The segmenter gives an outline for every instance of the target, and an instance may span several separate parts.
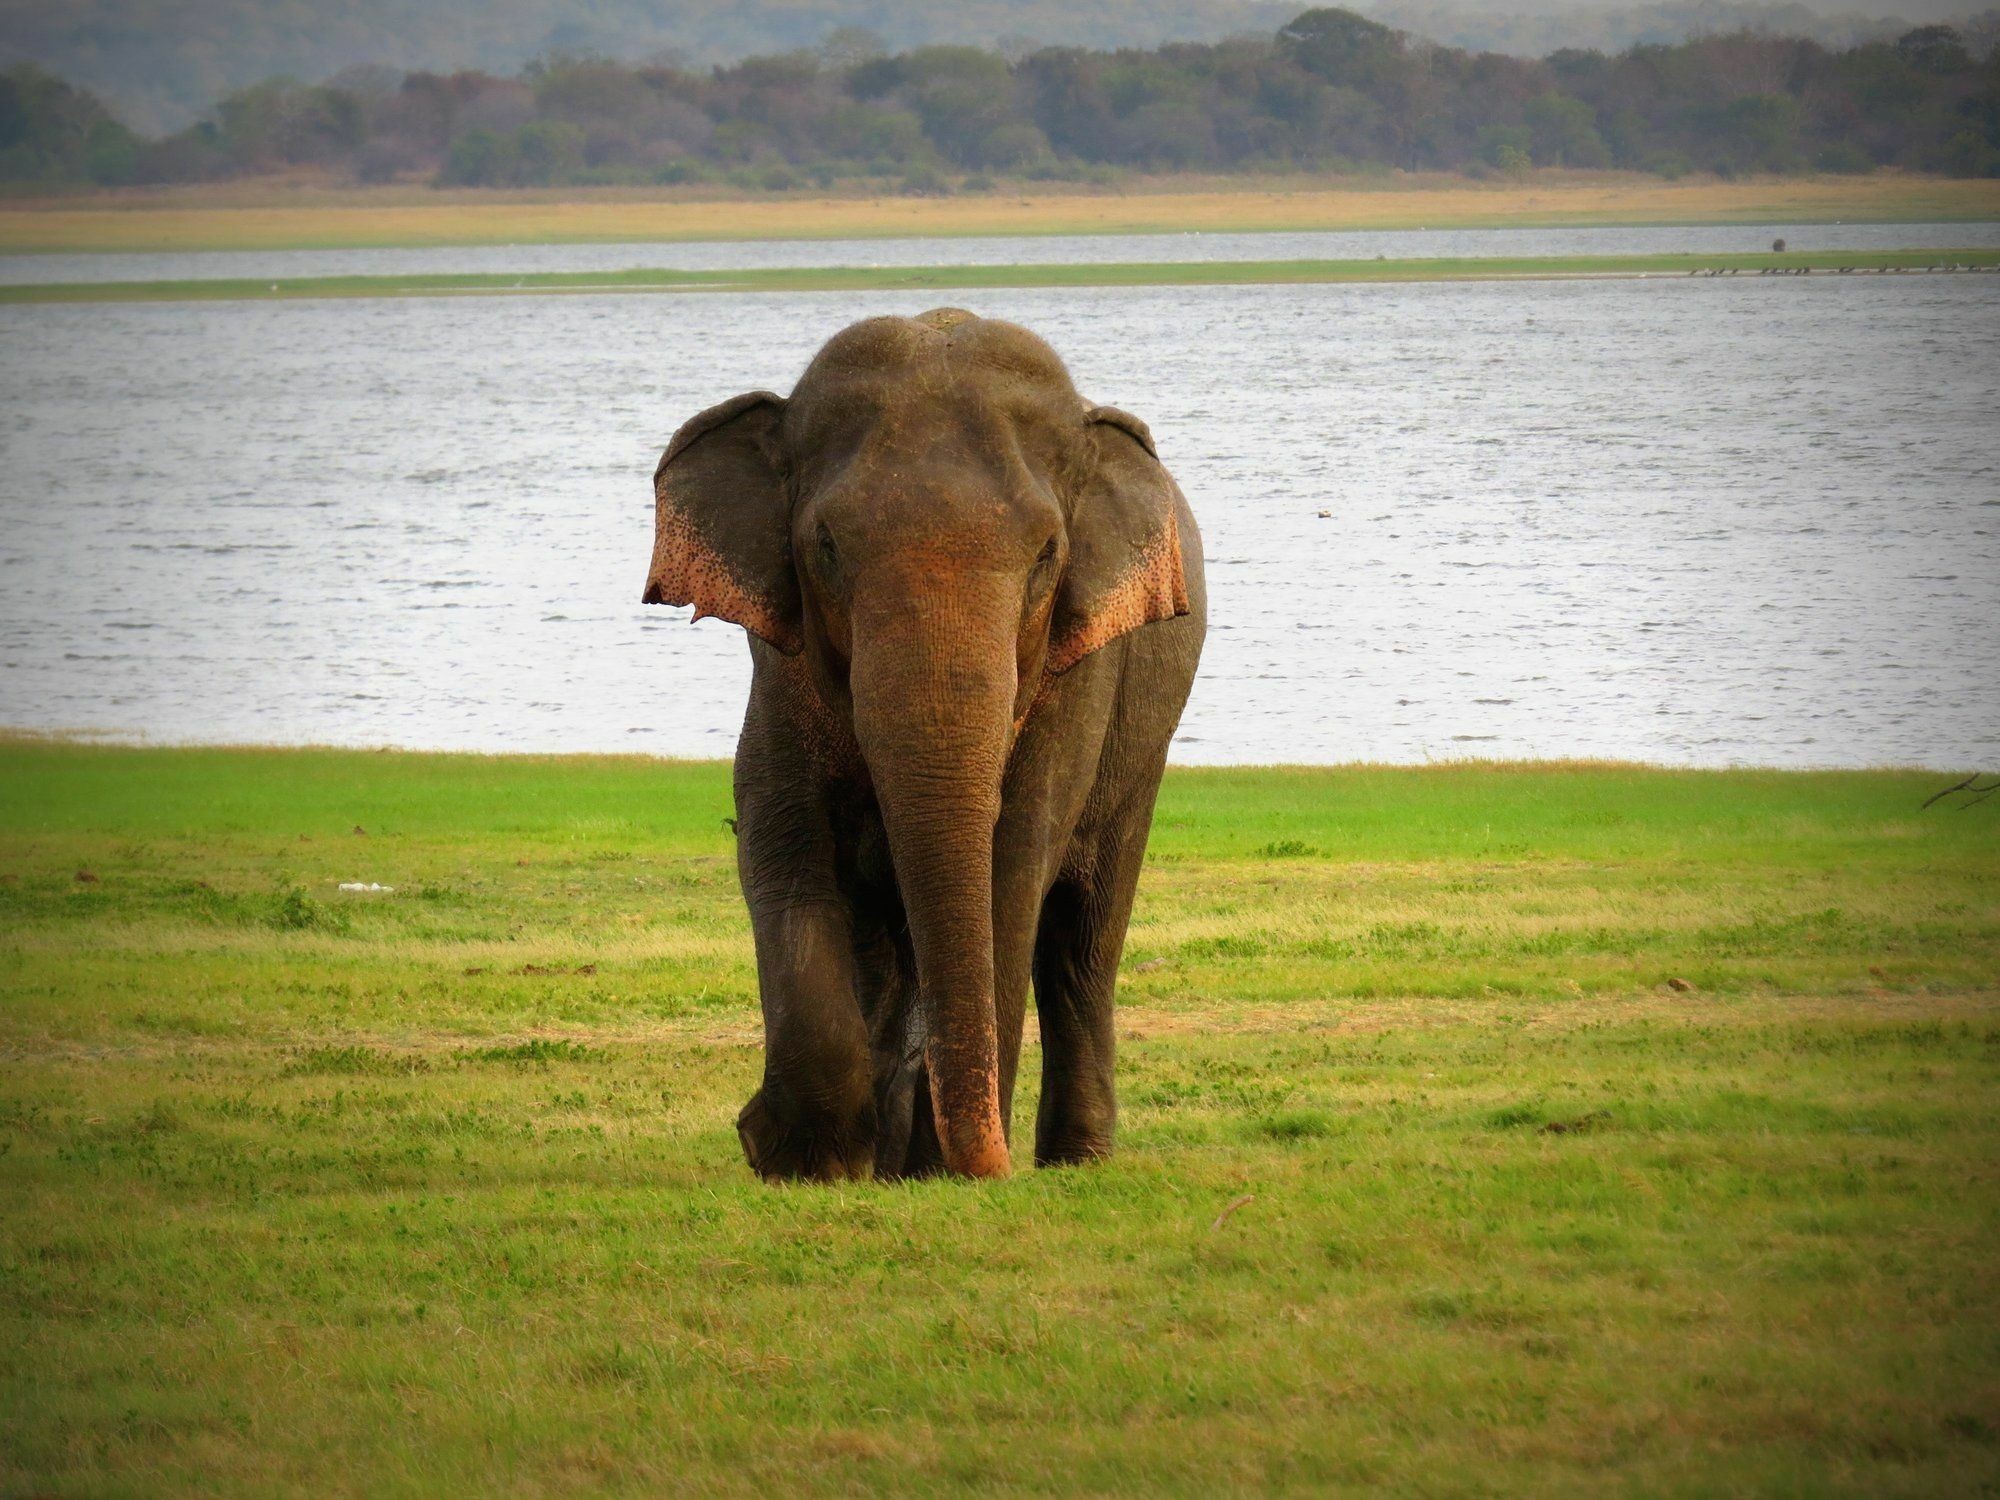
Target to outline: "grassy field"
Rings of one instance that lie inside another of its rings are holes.
[[[580,242],[1208,232],[1615,224],[1985,221],[2000,216],[2000,182],[1896,175],[1677,181],[1633,173],[1545,172],[1525,182],[1475,182],[1448,174],[1328,179],[1144,179],[1117,193],[1022,184],[989,194],[937,198],[715,194],[715,190],[616,190],[439,191],[418,187],[330,189],[320,185],[247,183],[14,202],[0,207],[0,252],[268,249]]]
[[[2000,805],[1919,807],[1949,776],[1909,773],[1685,773],[1590,765],[1174,771],[1164,791],[1121,987],[1121,1156],[1100,1168],[1021,1174],[1006,1183],[768,1189],[743,1170],[730,1122],[759,1069],[753,971],[733,871],[726,767],[627,760],[111,748],[0,741],[0,1490],[10,1493],[893,1492],[1603,1494],[1976,1494],[2000,1482]],[[1033,1042],[1016,1113],[1033,1117]]]
[[[0,304],[160,301],[220,301],[461,295],[523,295],[586,292],[664,293],[861,290],[890,291],[1034,287],[1291,284],[1454,281],[1764,274],[1921,272],[2000,269],[2000,250],[1925,250],[1495,258],[791,268],[708,271],[635,270],[606,272],[458,273],[270,279],[229,279],[0,285]]]

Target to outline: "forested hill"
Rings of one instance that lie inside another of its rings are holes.
[[[2000,47],[1971,48],[1954,28],[1933,24],[1847,49],[1749,31],[1607,53],[1570,49],[1536,60],[1422,43],[1348,10],[1316,9],[1266,34],[1109,52],[1049,47],[1014,55],[951,45],[888,53],[864,33],[838,33],[823,46],[711,68],[554,55],[515,73],[350,70],[321,85],[272,80],[231,94],[194,127],[154,140],[132,133],[93,95],[25,63],[0,76],[0,179],[15,184],[198,181],[304,168],[363,183],[418,179],[446,185],[641,184],[720,180],[771,191],[871,177],[917,193],[983,187],[992,176],[1095,179],[1126,171],[1439,170],[1517,174],[1536,166],[1621,167],[1663,174],[1873,170],[1877,167],[2000,176]]]
[[[1176,40],[1213,41],[1241,33],[1269,34],[1303,7],[1297,0],[858,0],[291,0],[0,0],[0,67],[27,60],[96,93],[129,126],[149,134],[182,129],[231,92],[273,76],[320,81],[357,66],[514,74],[537,56],[564,54],[634,62],[670,60],[696,68],[820,45],[838,28],[864,29],[891,51],[943,44],[974,45],[1017,56],[1040,47],[1150,47]],[[1834,47],[1893,37],[1922,22],[1954,19],[1990,0],[1368,0],[1356,8],[1391,26],[1443,44],[1537,58],[1564,47],[1610,50],[1743,29],[1803,37]],[[1968,34],[1989,35],[2000,16],[1990,12]]]
[[[353,66],[515,73],[532,59],[547,54],[592,55],[633,62],[666,58],[695,67],[818,45],[838,27],[866,28],[881,46],[899,49],[950,43],[1019,49],[1035,45],[1152,46],[1169,40],[1214,40],[1241,30],[1269,32],[1302,8],[1295,0],[989,0],[337,0],[0,0],[0,63],[29,59],[100,94],[132,126],[149,131],[181,128],[233,90],[272,76],[322,80]]]

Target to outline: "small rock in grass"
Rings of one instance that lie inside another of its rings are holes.
[[[1666,980],[1666,985],[1669,989],[1679,992],[1692,992],[1695,987],[1690,981],[1679,977],[1673,977]]]
[[[1162,958],[1154,958],[1134,965],[1134,973],[1151,973],[1166,967],[1167,961]]]
[[[82,884],[91,884],[98,883],[99,877],[93,872],[87,869],[79,869],[74,876],[76,882]]]

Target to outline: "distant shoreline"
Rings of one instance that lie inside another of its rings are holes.
[[[1622,172],[1545,172],[1521,181],[1477,181],[1446,174],[1339,178],[1148,178],[1121,192],[1065,190],[1045,184],[1005,184],[990,193],[944,197],[746,195],[701,197],[632,190],[433,190],[415,185],[364,189],[288,180],[0,202],[0,254],[312,249],[745,240],[1339,231],[1344,230],[1845,222],[1980,222],[2000,219],[2000,179],[1961,180],[1892,174],[1680,181]]]
[[[587,294],[873,291],[887,292],[1059,287],[1211,286],[1732,276],[2000,273],[2000,249],[1923,249],[1919,250],[1725,254],[1686,253],[1555,257],[853,267],[428,274],[0,285],[0,304],[215,301]]]

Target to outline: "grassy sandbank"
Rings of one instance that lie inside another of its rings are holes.
[[[645,269],[606,272],[458,273],[300,278],[61,283],[0,286],[0,305],[41,303],[265,300],[473,295],[501,296],[572,293],[931,291],[1035,287],[1310,284],[1642,277],[1651,276],[1844,274],[1985,271],[2000,267],[2000,250],[1941,250],[1483,258],[795,268],[688,271]]]
[[[602,190],[442,191],[407,186],[369,189],[258,183],[124,192],[0,205],[0,252],[327,248],[580,242],[1218,232],[1720,223],[1915,222],[2000,218],[2000,182],[1898,175],[1667,181],[1637,173],[1549,172],[1525,181],[1474,182],[1447,174],[1402,177],[1142,180],[1117,193],[1026,184],[987,194],[935,198],[718,194],[713,190]]]
[[[1174,771],[1167,782],[1124,970],[1121,1155],[1111,1164],[972,1189],[949,1183],[775,1191],[748,1180],[729,1123],[759,1068],[753,970],[733,876],[727,767],[617,759],[107,748],[0,742],[0,1489],[35,1492],[434,1494],[443,1491],[1030,1492],[1949,1493],[1991,1481],[2000,1449],[2000,1190],[2000,845],[1993,808],[1918,807],[1948,776],[1900,773],[1685,773],[1590,765]],[[1032,1118],[1036,1054],[1030,1045],[1016,1117]]]

